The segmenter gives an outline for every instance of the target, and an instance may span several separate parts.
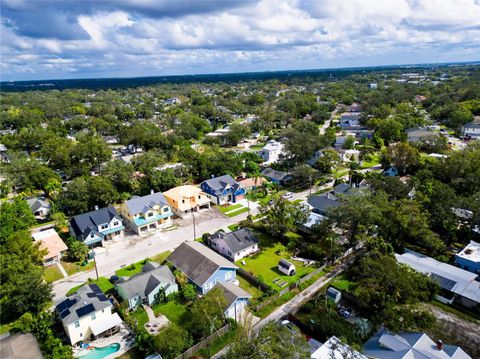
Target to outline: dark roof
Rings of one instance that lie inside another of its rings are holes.
[[[70,222],[70,225],[76,236],[81,238],[85,240],[92,231],[99,236],[101,236],[98,231],[98,227],[102,224],[110,223],[113,218],[121,219],[117,212],[113,206],[108,207],[78,215],[73,217]]]
[[[161,192],[157,192],[152,194],[140,197],[135,197],[125,202],[127,208],[130,214],[133,215],[140,213],[144,213],[151,209],[156,205],[161,206],[168,206],[168,202],[164,196]]]
[[[266,168],[260,173],[264,176],[268,178],[275,179],[279,181],[283,181],[287,180],[290,176],[289,173],[272,169],[273,168]]]
[[[316,212],[321,214],[325,214],[332,209],[339,207],[341,204],[334,195],[328,193],[323,195],[313,196],[308,198],[307,203],[314,208],[314,212]]]
[[[167,265],[161,266],[153,262],[148,262],[142,267],[142,272],[122,281],[116,281],[115,285],[123,288],[124,292],[131,298],[138,294],[143,298],[147,296],[161,284],[165,287],[176,284],[174,276]]]
[[[212,250],[198,242],[194,241],[190,241],[188,242],[183,242],[167,259],[174,267],[186,274],[189,279],[197,285],[202,286],[220,267],[237,269],[238,267],[234,264]]]
[[[232,253],[234,254],[252,246],[255,244],[259,243],[259,241],[251,231],[246,228],[242,228],[235,231],[228,233],[218,232],[212,235],[209,239],[211,241],[223,240]]]
[[[86,284],[79,288],[72,296],[68,297],[57,305],[56,309],[64,325],[68,325],[85,316],[108,307],[112,305],[110,301],[96,284]]]
[[[480,122],[473,122],[463,125],[464,128],[480,128]]]
[[[206,183],[214,192],[217,196],[222,194],[226,188],[227,186],[231,186],[235,192],[240,186],[240,184],[236,181],[229,175],[228,174],[222,176],[209,179],[204,181],[203,183]]]
[[[245,298],[247,299],[252,297],[248,292],[230,282],[222,283],[218,282],[214,287],[215,288],[219,288],[223,290],[225,297],[226,301],[226,305],[224,309],[225,310],[227,310],[237,299],[241,298]]]
[[[32,212],[36,212],[37,211],[41,208],[44,207],[50,209],[51,207],[50,203],[45,198],[39,197],[34,198],[28,199],[26,200],[31,209]]]
[[[333,192],[336,195],[340,194],[343,195],[348,195],[355,194],[355,189],[349,185],[344,183],[341,183],[334,187]]]
[[[287,267],[289,267],[293,265],[293,264],[284,259],[280,259],[279,264],[282,264],[286,266]]]

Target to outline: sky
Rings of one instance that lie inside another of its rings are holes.
[[[309,69],[405,64],[475,61],[480,60],[480,0],[317,0],[311,1],[289,0],[78,0],[0,0],[0,77],[1,81],[79,78],[126,77]]]

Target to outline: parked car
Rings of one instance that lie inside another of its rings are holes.
[[[110,281],[112,284],[116,282],[119,278],[117,275],[113,275],[110,277]]]
[[[286,193],[282,195],[283,200],[284,199],[288,199],[292,198],[293,194],[290,192],[286,192]]]
[[[298,327],[293,323],[288,320],[284,320],[280,323],[284,326],[293,334],[300,333],[300,331]]]

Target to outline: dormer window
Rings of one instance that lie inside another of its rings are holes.
[[[92,238],[94,238],[94,233],[91,233],[90,236]]]
[[[152,217],[153,216],[153,212],[149,212],[147,215],[147,217]]]
[[[120,222],[117,221],[113,222],[113,224],[114,226],[118,226],[120,224],[118,223]]]
[[[106,229],[108,228],[108,224],[102,224],[101,227],[102,231],[104,229]]]
[[[75,328],[81,327],[80,326],[80,324],[78,320],[74,322],[75,326]]]
[[[163,212],[166,212],[164,213],[169,212],[169,208],[167,207],[166,206],[163,210]]]
[[[201,199],[201,197],[202,196],[198,195],[198,199]]]

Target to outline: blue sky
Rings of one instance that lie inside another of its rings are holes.
[[[480,0],[323,0],[309,1],[287,0],[95,0],[1,0],[0,67],[1,80],[21,80],[63,78],[120,77],[300,69],[480,60]]]

